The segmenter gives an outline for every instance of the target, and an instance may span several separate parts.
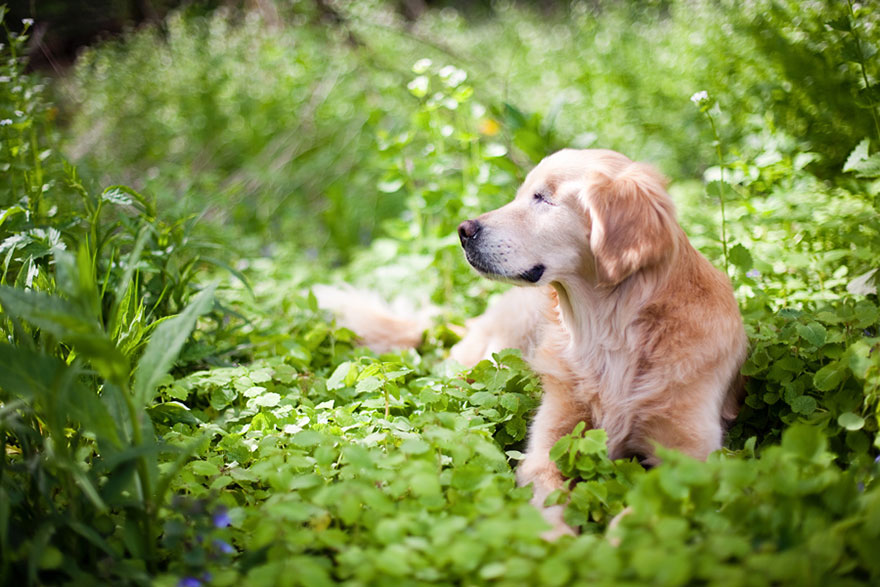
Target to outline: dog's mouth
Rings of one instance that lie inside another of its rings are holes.
[[[543,264],[537,264],[527,271],[520,274],[519,277],[524,280],[530,283],[536,283],[540,280],[544,273],[546,268]]]
[[[544,274],[546,267],[542,264],[537,264],[528,270],[515,274],[500,271],[494,265],[472,250],[465,248],[465,254],[468,261],[477,271],[486,277],[494,280],[507,282],[517,284],[527,283],[534,284],[538,282]]]

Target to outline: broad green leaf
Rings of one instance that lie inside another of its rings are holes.
[[[360,394],[361,393],[369,393],[375,391],[381,387],[382,383],[378,377],[372,376],[364,379],[358,382],[356,386],[356,392]]]
[[[797,326],[798,335],[815,347],[821,347],[825,343],[827,331],[822,325],[817,322],[811,322],[805,325],[799,323]]]
[[[877,324],[878,320],[880,317],[880,310],[871,302],[867,300],[861,300],[856,305],[854,309],[856,320],[855,326],[859,328],[868,328]]]
[[[138,363],[133,390],[136,405],[141,406],[147,405],[152,401],[159,381],[172,367],[183,345],[189,337],[199,317],[210,310],[213,304],[213,296],[216,284],[211,284],[199,293],[193,300],[180,314],[161,323],[150,337],[143,355]]]
[[[197,460],[190,464],[190,468],[195,474],[205,476],[212,476],[219,475],[220,471],[216,465],[210,462],[201,460]]]
[[[728,255],[731,263],[743,271],[747,271],[753,267],[753,261],[751,253],[741,244],[737,244],[729,249]]]
[[[492,562],[480,568],[479,574],[481,579],[488,580],[497,579],[504,576],[508,566],[503,562]]]
[[[782,447],[787,451],[793,452],[810,461],[815,461],[825,450],[827,446],[827,442],[826,438],[820,429],[803,424],[794,424],[782,434]]]
[[[269,392],[259,396],[252,400],[252,403],[257,406],[264,407],[272,407],[277,406],[280,402],[281,396],[277,393],[273,392]]]
[[[344,387],[346,378],[352,365],[351,363],[346,361],[337,366],[330,377],[327,380],[326,385],[328,390],[337,390]]]
[[[53,335],[58,339],[71,345],[78,355],[89,360],[94,368],[106,378],[117,383],[125,382],[129,374],[129,365],[127,360],[106,335],[97,320],[83,316],[83,310],[67,300],[31,290],[26,290],[0,285],[0,304],[5,312],[22,319]]]
[[[838,417],[837,421],[839,425],[847,430],[859,430],[864,426],[865,422],[864,418],[852,412],[845,412]]]
[[[812,396],[803,395],[802,396],[796,397],[790,404],[793,411],[799,414],[808,415],[814,412],[818,405],[816,401]]]
[[[108,448],[121,446],[114,420],[96,392],[77,381],[75,370],[57,359],[26,349],[0,342],[0,388],[29,402],[40,401],[42,414],[50,414],[61,426],[68,419],[94,434],[99,443]]]
[[[498,402],[498,396],[490,392],[481,391],[471,394],[468,400],[471,404],[484,408],[489,408],[495,406]]]
[[[829,391],[836,388],[843,380],[846,369],[839,361],[833,361],[820,369],[815,374],[813,380],[814,384],[819,391]]]
[[[874,367],[875,373],[879,370],[880,364],[880,353],[870,344],[864,340],[858,340],[849,347],[846,352],[849,367],[856,377],[863,379],[867,378],[871,368]]]
[[[422,454],[430,450],[430,445],[423,440],[412,438],[414,439],[408,439],[403,442],[400,447],[400,451],[406,454]]]

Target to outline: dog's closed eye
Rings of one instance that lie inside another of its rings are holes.
[[[533,200],[542,203],[551,205],[555,205],[555,203],[551,201],[548,197],[543,194],[539,192],[535,192],[533,196]]]

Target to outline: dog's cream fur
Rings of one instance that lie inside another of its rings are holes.
[[[452,357],[469,366],[503,348],[518,347],[543,380],[543,400],[531,426],[527,453],[516,473],[520,485],[533,484],[535,505],[541,509],[557,535],[572,531],[562,520],[562,506],[542,507],[547,496],[565,481],[548,454],[553,444],[582,420],[607,431],[609,455],[614,458],[638,455],[649,464],[655,463],[654,442],[701,459],[721,446],[724,422],[736,416],[741,388],[739,369],[745,357],[747,341],[729,280],[693,248],[675,218],[674,207],[661,177],[650,167],[608,150],[563,150],[544,159],[527,177],[513,202],[460,226],[461,241],[470,264],[487,277],[536,287],[512,289],[483,315],[468,322],[468,334],[452,350]]]

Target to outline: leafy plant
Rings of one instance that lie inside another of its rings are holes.
[[[164,23],[88,49],[66,77],[50,84],[24,69],[25,36],[9,32],[0,75],[0,485],[0,582],[191,585],[360,583],[667,584],[877,583],[880,356],[880,310],[873,285],[880,259],[876,154],[869,139],[875,101],[877,15],[864,6],[819,1],[576,3],[540,17],[520,4],[499,4],[480,19],[446,8],[404,24],[391,3],[375,2],[287,3],[258,17],[243,10],[181,11]],[[728,433],[728,447],[703,463],[661,450],[662,464],[647,471],[634,460],[609,461],[602,431],[579,426],[556,445],[551,456],[571,481],[551,498],[582,533],[550,544],[538,538],[546,526],[513,475],[540,392],[540,382],[516,351],[504,351],[468,371],[445,359],[458,322],[481,311],[500,287],[469,271],[456,244],[455,225],[509,200],[529,166],[560,146],[611,147],[664,168],[690,240],[715,263],[728,265],[751,341],[744,407]],[[337,279],[443,307],[419,349],[376,356],[319,310],[309,286]],[[726,106],[705,122],[686,98],[701,89]],[[46,85],[58,93],[60,112],[46,100]],[[80,164],[67,166],[58,144]]]

